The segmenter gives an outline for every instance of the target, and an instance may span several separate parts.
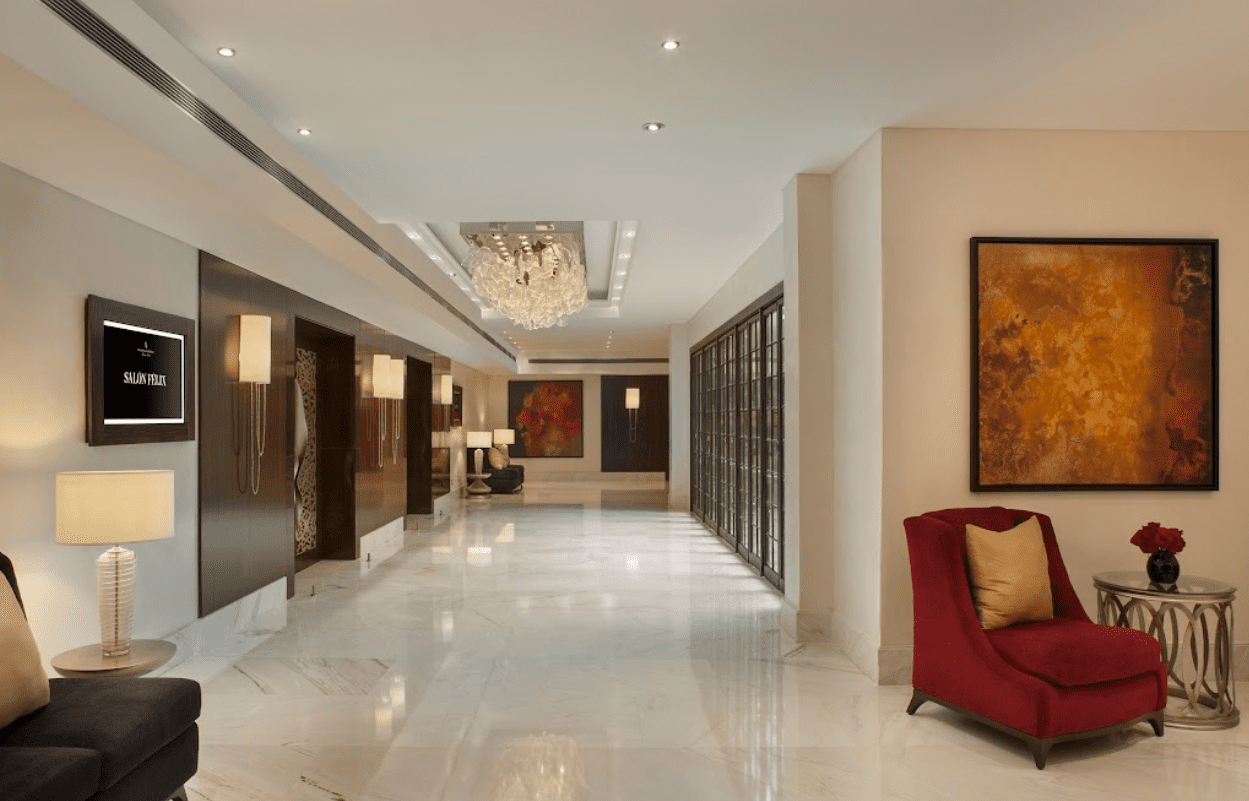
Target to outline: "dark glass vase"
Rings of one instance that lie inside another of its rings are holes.
[[[1158,549],[1148,557],[1146,570],[1151,582],[1161,585],[1170,585],[1176,582],[1180,573],[1180,565],[1174,554],[1167,549]]]

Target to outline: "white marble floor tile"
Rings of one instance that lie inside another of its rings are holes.
[[[908,687],[877,687],[830,644],[796,644],[781,629],[782,598],[690,516],[666,511],[662,484],[533,484],[517,496],[465,503],[463,515],[406,535],[400,552],[364,572],[357,563],[321,562],[298,575],[285,626],[245,656],[205,666],[200,771],[188,787],[193,799],[224,801],[453,801],[723,799],[730,801],[1030,799],[1249,799],[1249,726],[1220,732],[1169,731],[1160,740],[1144,725],[1137,731],[1054,747],[1047,770],[1038,772],[1022,743],[930,703],[907,717]]]

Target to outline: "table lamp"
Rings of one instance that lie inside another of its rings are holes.
[[[467,489],[470,494],[478,495],[490,493],[490,489],[481,479],[483,472],[483,450],[492,447],[492,435],[490,431],[469,431],[466,435],[467,447],[475,450],[475,472],[477,476]]]
[[[493,442],[505,457],[510,457],[508,446],[515,443],[515,430],[510,429],[495,429],[493,432]]]
[[[174,471],[64,472],[56,475],[56,543],[72,545],[112,545],[96,561],[102,651],[105,656],[120,656],[130,653],[134,603],[135,553],[119,544],[170,538],[174,533]]]

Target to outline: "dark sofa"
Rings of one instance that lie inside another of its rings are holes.
[[[172,798],[187,799],[182,785],[196,773],[198,760],[198,719],[201,702],[200,685],[193,680],[173,678],[51,678],[49,705],[0,729],[0,799],[7,801],[165,801]],[[21,605],[21,596],[11,561],[0,553],[0,568]]]
[[[483,454],[483,472],[486,477],[483,480],[493,493],[513,493],[519,491],[523,487],[525,476],[524,465],[510,464],[506,467],[500,468],[492,468],[487,458],[488,454]],[[471,471],[474,467],[475,461],[474,449],[469,449],[466,463]]]

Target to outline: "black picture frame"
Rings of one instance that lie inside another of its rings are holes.
[[[451,427],[463,427],[463,387],[458,385],[453,385],[451,412],[451,419],[450,423]]]
[[[1021,491],[1212,491],[1218,489],[1218,240],[1194,238],[1065,238],[975,237],[970,239],[971,293],[970,489],[974,492]]]
[[[195,440],[196,325],[194,320],[93,295],[85,301],[86,337],[86,442],[92,446],[188,441]],[[145,364],[159,364],[145,370]]]

